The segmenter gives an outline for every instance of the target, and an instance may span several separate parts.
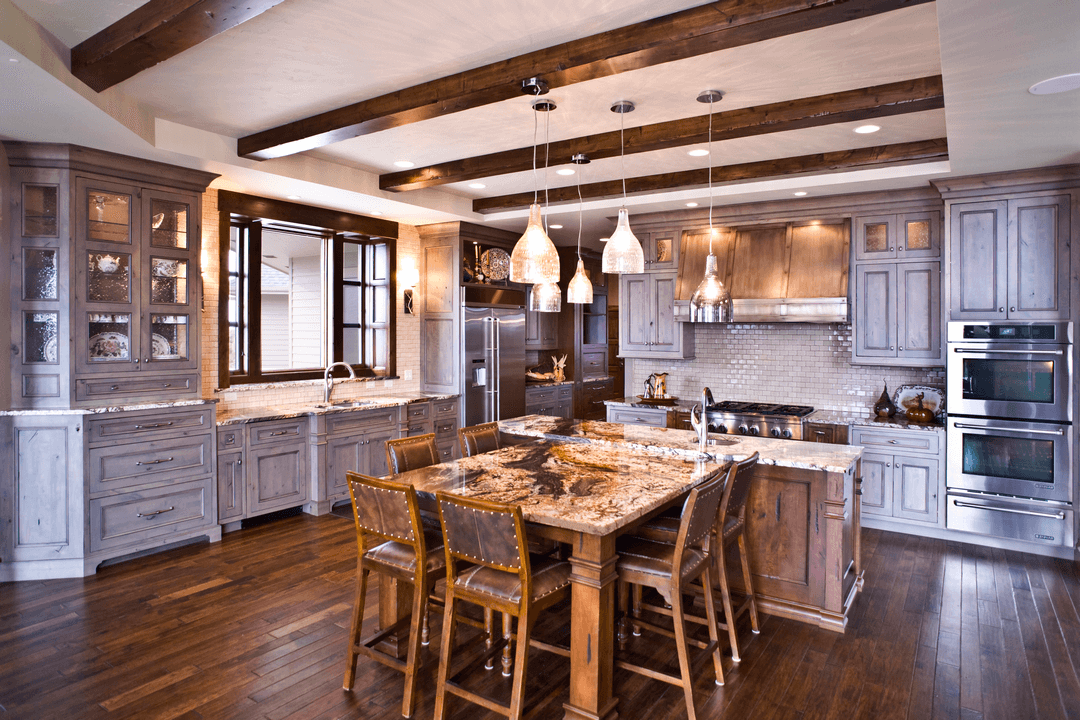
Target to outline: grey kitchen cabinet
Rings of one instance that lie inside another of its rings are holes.
[[[254,516],[281,509],[302,505],[308,498],[308,462],[307,444],[305,440],[290,440],[278,443],[271,443],[248,449],[247,517]]]
[[[927,211],[855,217],[853,221],[855,236],[855,260],[901,260],[939,258],[941,254],[940,228],[941,224],[939,211]]]
[[[612,423],[643,425],[664,428],[668,427],[669,410],[658,408],[642,408],[625,405],[607,405],[607,422]]]
[[[680,239],[678,229],[673,228],[647,232],[635,232],[642,246],[645,262],[645,272],[661,272],[678,270],[679,266]]]
[[[694,336],[692,324],[676,322],[674,310],[677,284],[677,272],[659,272],[634,275],[621,275],[620,280],[620,356],[626,358],[661,358],[686,359],[694,357]]]
[[[217,459],[218,505],[218,521],[223,524],[242,519],[244,512],[244,497],[245,491],[243,461],[243,450],[224,452],[219,451]]]
[[[457,434],[460,423],[459,415],[460,411],[459,399],[456,397],[447,399],[431,401],[433,426],[440,462],[456,459],[460,456],[460,449]]]
[[[1010,319],[1015,320],[1068,320],[1070,311],[1070,197],[1065,194],[1025,196],[967,202],[952,202],[949,207],[949,249],[952,268],[950,278],[950,320]]]
[[[314,418],[313,452],[320,454],[311,505],[317,514],[328,512],[333,503],[350,498],[345,474],[350,471],[377,477],[389,474],[386,460],[385,441],[402,437],[406,430],[405,422],[428,419],[427,403],[416,403],[401,407],[393,407],[325,414]]]
[[[568,383],[561,385],[549,385],[526,388],[526,414],[553,416],[568,419],[573,419],[573,384]]]
[[[943,432],[928,430],[883,429],[864,426],[853,426],[851,436],[851,444],[865,447],[861,467],[863,476],[861,506],[864,526],[908,532],[917,532],[920,526],[945,527],[941,503],[944,491],[944,453]]]
[[[924,366],[944,363],[941,318],[941,282],[940,263],[936,261],[916,262],[860,263],[855,266],[855,289],[853,323],[852,364],[863,364]]]
[[[558,349],[559,317],[561,313],[553,313],[533,311],[529,309],[534,286],[529,285],[526,289],[526,302],[525,349],[540,350]]]

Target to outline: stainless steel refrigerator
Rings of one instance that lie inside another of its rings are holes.
[[[463,374],[464,421],[467,426],[522,416],[525,412],[525,308],[510,308],[465,306],[464,311],[464,368]]]

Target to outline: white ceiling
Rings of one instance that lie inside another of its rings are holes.
[[[532,145],[534,114],[527,96],[365,136],[292,157],[258,163],[236,158],[234,138],[501,59],[701,4],[699,0],[500,0],[385,0],[379,3],[348,0],[286,0],[263,14],[97,95],[65,73],[65,51],[142,4],[137,0],[0,0],[0,49],[21,62],[0,64],[0,138],[75,142],[220,172],[229,187],[279,196],[298,193],[307,202],[416,223],[463,219],[517,230],[523,223],[520,210],[483,216],[472,213],[470,199],[533,190],[532,172],[485,178],[486,189],[474,190],[461,183],[402,194],[379,191],[377,173],[394,171],[393,161],[407,159],[421,165]],[[938,74],[944,77],[945,109],[881,119],[879,134],[857,136],[847,124],[714,143],[715,163],[728,164],[948,136],[950,162],[746,183],[716,189],[717,204],[788,198],[796,188],[819,194],[925,186],[930,177],[1080,162],[1080,92],[1038,97],[1025,92],[1036,80],[1080,70],[1080,2],[1062,0],[939,0],[909,9],[557,89],[548,96],[560,106],[549,116],[551,141],[618,129],[619,117],[607,109],[614,100],[633,99],[638,109],[624,118],[628,127],[705,113],[695,96],[710,87],[726,93],[718,111]],[[633,176],[705,167],[708,159],[687,157],[685,148],[627,156],[626,174]],[[689,188],[630,199],[633,213],[681,207],[689,200],[708,203],[704,189]],[[586,203],[586,240],[608,233],[619,199]],[[616,157],[594,162],[584,168],[583,182],[618,179],[623,167]],[[552,234],[558,244],[576,238],[576,204],[551,210],[567,227]],[[547,181],[553,187],[575,183],[550,171]]]

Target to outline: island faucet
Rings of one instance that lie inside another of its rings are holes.
[[[340,361],[334,362],[327,366],[324,372],[325,393],[324,402],[329,405],[334,384],[334,379],[331,373],[333,368],[337,366],[343,366],[348,370],[350,378],[355,379],[356,377],[355,372],[350,364]]]
[[[695,404],[691,409],[690,413],[691,427],[697,432],[700,452],[707,452],[708,440],[708,429],[707,410],[714,402],[710,387],[704,387],[702,394],[702,401],[700,405]],[[698,414],[695,418],[695,410]]]

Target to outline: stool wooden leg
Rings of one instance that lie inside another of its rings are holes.
[[[414,587],[412,614],[408,644],[408,652],[405,669],[405,682],[402,709],[402,715],[407,718],[412,716],[416,695],[416,677],[420,662],[422,631],[421,626],[427,623],[427,600],[430,590],[426,582],[422,586],[418,585]]]
[[[636,584],[631,586],[632,592],[632,616],[636,619],[640,618],[642,613],[642,587]],[[641,626],[636,623],[632,623],[632,632],[635,637],[641,637]]]
[[[524,692],[527,663],[527,654],[532,622],[532,616],[527,612],[518,618],[517,645],[510,706],[509,711],[509,720],[521,720],[523,709]],[[504,618],[510,618],[506,614]]]
[[[620,651],[625,651],[629,636],[629,598],[630,588],[629,584],[619,580],[617,590],[618,610],[617,614],[618,620],[616,624],[617,638]]]
[[[718,582],[720,586],[722,601],[732,654],[733,662],[737,663],[741,661],[739,653],[734,610],[732,605],[730,589],[728,581],[726,562],[726,546],[722,545],[720,551],[717,555],[717,564]]]
[[[740,534],[738,538],[738,543],[740,555],[740,562],[742,569],[745,587],[748,597],[749,609],[752,627],[752,631],[755,635],[760,633],[756,601],[756,595],[753,589],[751,574],[749,566],[744,534]]]
[[[453,646],[456,624],[456,605],[454,597],[448,591],[445,605],[443,626],[441,634],[441,649],[437,680],[434,716],[435,720],[445,720],[446,714],[446,689],[451,661],[451,650]]]
[[[491,649],[495,643],[494,636],[494,614],[492,609],[488,608],[483,608],[485,632],[486,633],[485,646],[487,650]],[[494,657],[492,656],[485,661],[485,669],[490,670],[494,668]]]
[[[512,616],[508,613],[503,612],[503,635],[507,642],[503,649],[502,658],[502,675],[509,678],[512,674],[513,659],[512,640],[513,636],[512,627]]]
[[[369,570],[359,567],[357,576],[356,591],[347,656],[347,665],[344,677],[343,690],[351,690],[354,682],[358,652],[356,647],[360,644]]]
[[[710,640],[714,643],[713,658],[716,685],[724,685],[725,683],[722,666],[722,656],[720,652],[714,594],[714,585],[712,581],[712,572],[707,566],[702,575],[703,588],[705,588],[704,597],[705,608]]]
[[[687,647],[685,621],[681,595],[676,588],[673,593],[671,602],[677,653],[679,662],[683,689],[687,707],[688,720],[696,720],[693,695],[693,686],[690,662]]]

